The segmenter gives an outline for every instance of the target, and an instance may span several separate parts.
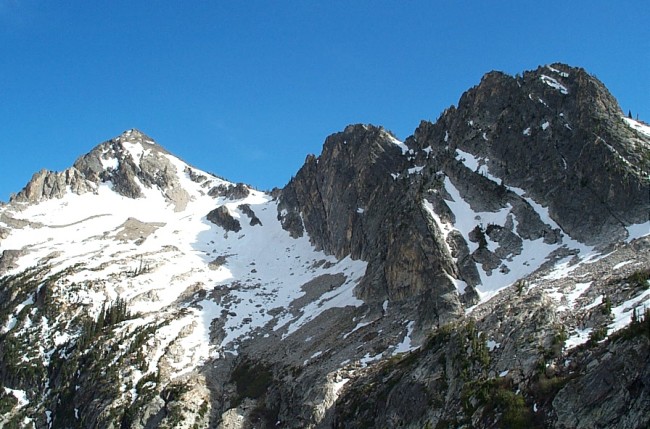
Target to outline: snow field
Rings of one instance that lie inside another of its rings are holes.
[[[111,183],[101,184],[95,192],[79,195],[68,193],[65,197],[27,206],[15,216],[43,224],[13,230],[0,249],[27,249],[28,253],[19,259],[15,273],[47,261],[59,272],[80,263],[83,268],[65,277],[57,291],[68,304],[82,305],[89,316],[96,317],[102,306],[120,297],[128,302],[130,312],[140,317],[123,323],[135,327],[169,320],[152,334],[147,345],[150,358],[147,373],[155,371],[161,359],[165,358],[173,378],[182,376],[202,363],[227,351],[236,353],[237,343],[274,320],[276,329],[286,328],[285,337],[329,308],[361,305],[361,301],[354,297],[353,289],[365,273],[366,263],[347,259],[341,261],[314,250],[307,237],[293,240],[277,221],[277,203],[264,193],[252,190],[247,198],[234,201],[206,196],[206,185],[193,182],[186,173],[187,165],[170,155],[163,155],[175,166],[180,186],[190,194],[185,210],[178,212],[160,190],[140,185],[144,198],[130,199],[113,192]],[[326,292],[304,308],[290,310],[291,302],[305,294],[302,286],[319,275],[340,273],[346,275],[342,287]],[[205,220],[208,211],[225,204],[231,214],[240,221],[242,228],[238,233],[227,232]],[[73,335],[56,329],[45,322],[41,328],[52,343],[39,352],[47,360],[57,345],[74,340]],[[130,218],[153,226],[153,232],[138,239],[138,235],[124,239],[124,224]],[[217,345],[211,339],[211,325],[214,318],[223,323],[225,338]],[[241,204],[249,204],[264,226],[250,226],[248,217],[237,208]],[[123,143],[135,161],[148,153],[138,144]],[[219,256],[225,257],[225,263],[214,270],[207,265]],[[3,325],[3,333],[13,329],[16,322],[14,316]],[[115,161],[105,159],[104,168],[114,168]],[[147,315],[163,313],[163,319],[155,321]],[[279,316],[273,316],[266,310],[280,309]],[[211,185],[229,183],[214,178]],[[144,375],[133,373],[134,383]],[[195,169],[196,174],[210,175]],[[205,297],[197,300],[200,291]],[[23,307],[32,303],[27,299]]]

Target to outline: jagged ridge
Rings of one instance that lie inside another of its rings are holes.
[[[423,122],[404,143],[380,127],[356,124],[327,138],[320,156],[311,155],[287,187],[270,195],[218,179],[180,161],[135,129],[95,148],[63,173],[41,172],[0,213],[0,338],[0,412],[10,424],[40,427],[231,427],[343,427],[510,426],[645,427],[648,423],[648,339],[640,325],[624,332],[632,314],[648,304],[649,243],[647,163],[650,133],[645,125],[625,118],[603,85],[583,70],[556,64],[514,77],[490,72],[434,123]],[[597,381],[619,370],[622,382],[616,389]],[[588,406],[579,404],[584,390],[590,390]],[[598,344],[596,337],[609,334],[620,336]]]

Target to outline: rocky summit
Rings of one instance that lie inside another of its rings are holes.
[[[625,116],[605,85],[582,69],[554,63],[516,76],[491,71],[433,123],[425,121],[403,142],[382,127],[357,124],[327,137],[320,156],[310,155],[286,187],[268,192],[233,183],[186,164],[138,130],[131,130],[92,149],[63,172],[41,171],[0,210],[0,428],[648,428],[650,420],[650,125]]]

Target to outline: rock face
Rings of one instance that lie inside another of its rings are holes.
[[[213,428],[443,428],[646,428],[650,423],[650,221],[650,126],[625,117],[603,84],[583,70],[556,63],[514,77],[491,71],[433,123],[423,122],[403,143],[381,126],[351,125],[327,138],[320,156],[310,155],[286,187],[267,193],[226,181],[184,163],[135,129],[95,147],[63,172],[39,172],[9,204],[0,204],[0,427]]]
[[[602,83],[582,69],[555,64],[513,77],[497,72],[487,73],[480,83],[462,96],[457,107],[447,109],[435,124],[423,123],[407,144],[420,149],[430,146],[435,151],[447,146],[471,153],[505,185],[525,189],[527,194],[548,209],[551,216],[572,238],[591,244],[625,238],[627,234],[624,227],[648,220],[648,147],[642,141],[643,137],[626,124],[618,104]]]
[[[617,262],[648,246],[650,241],[647,237],[633,246],[623,246],[608,258],[600,260],[598,269],[582,267],[561,281],[548,279],[543,273],[529,278],[529,286],[522,290],[510,289],[479,308],[469,319],[448,325],[432,334],[418,350],[394,360],[383,362],[351,381],[335,405],[332,426],[341,428],[386,427],[468,427],[585,428],[591,427],[644,428],[650,423],[649,404],[650,384],[648,363],[650,342],[649,319],[636,323],[600,342],[591,340],[578,347],[566,347],[568,333],[576,326],[586,326],[588,317],[600,318],[599,326],[611,326],[610,314],[603,318],[603,305],[555,311],[557,304],[553,295],[559,288],[569,297],[577,294],[569,292],[586,280],[597,290],[605,291],[637,289],[628,281],[630,271],[616,273]],[[627,299],[613,298],[614,308]],[[648,267],[647,253],[642,266]]]
[[[221,227],[227,231],[237,232],[241,230],[241,226],[238,220],[233,218],[226,206],[221,206],[213,210],[208,213],[207,218],[208,220],[216,225]]]
[[[552,404],[557,417],[557,426],[562,427],[588,428],[593,427],[623,427],[636,428],[647,427],[650,421],[647,411],[650,400],[650,371],[648,367],[650,360],[650,342],[647,336],[640,336],[625,342],[615,342],[581,364],[589,366],[587,373],[583,376],[570,381],[559,391]]]
[[[127,131],[116,138],[98,145],[94,150],[78,159],[71,168],[60,173],[43,170],[35,175],[23,191],[14,197],[15,202],[37,202],[44,199],[61,198],[68,192],[68,187],[73,193],[80,194],[96,191],[101,183],[111,182],[113,188],[118,194],[131,198],[142,198],[147,187],[161,190],[180,212],[187,203],[188,195],[177,181],[176,168],[164,155],[169,153],[159,146],[149,137],[138,130],[133,129]]]
[[[439,238],[440,233],[428,218],[421,204],[421,186],[408,180],[397,180],[391,175],[398,175],[408,167],[408,149],[382,128],[362,125],[348,126],[344,132],[327,137],[320,158],[309,156],[297,175],[282,191],[279,217],[284,226],[295,234],[304,228],[315,246],[339,257],[349,256],[369,262],[367,274],[358,291],[360,296],[369,301],[409,301],[415,298],[415,304],[427,305],[426,313],[435,320],[459,311],[460,303],[454,294],[455,288],[450,276],[455,273],[455,267]]]

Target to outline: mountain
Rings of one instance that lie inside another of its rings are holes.
[[[604,85],[582,69],[556,63],[514,77],[491,71],[433,123],[425,121],[403,142],[382,127],[353,124],[327,138],[320,156],[308,155],[303,166],[284,188],[266,192],[223,179],[186,164],[138,130],[131,130],[92,149],[63,172],[40,171],[0,212],[0,427],[68,428],[437,427],[610,427],[643,428],[650,424],[650,223],[650,126],[626,117]]]

